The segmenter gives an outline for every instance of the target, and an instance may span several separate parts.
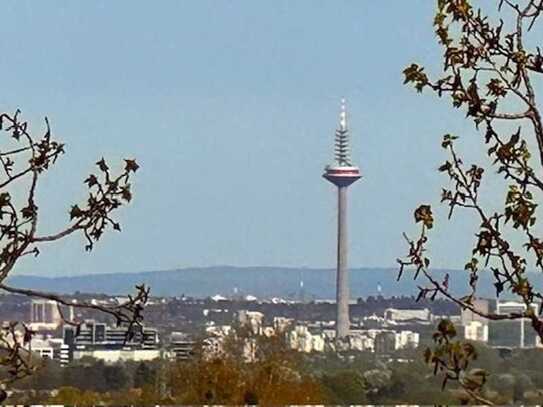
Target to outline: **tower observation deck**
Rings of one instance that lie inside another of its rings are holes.
[[[336,291],[336,305],[337,309],[336,322],[336,338],[341,339],[348,335],[350,330],[349,309],[348,255],[347,191],[349,186],[361,178],[360,169],[352,163],[351,157],[349,133],[347,122],[346,103],[342,98],[340,115],[339,126],[335,133],[335,152],[333,164],[326,166],[323,177],[337,187],[338,191],[338,204],[337,247],[337,268]]]

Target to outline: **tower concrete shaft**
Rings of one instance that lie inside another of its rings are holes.
[[[336,338],[343,338],[349,334],[350,327],[349,310],[349,298],[348,259],[348,234],[347,211],[347,196],[348,186],[338,186],[338,212],[337,245],[337,260],[336,293],[337,314],[336,325]]]

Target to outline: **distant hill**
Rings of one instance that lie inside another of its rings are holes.
[[[212,267],[130,273],[115,273],[57,277],[42,277],[27,275],[13,276],[7,281],[14,286],[67,294],[77,291],[87,293],[102,293],[114,295],[128,294],[136,284],[144,283],[150,286],[153,295],[162,296],[182,296],[206,297],[220,294],[227,296],[233,295],[236,289],[239,294],[250,294],[260,298],[282,297],[300,298],[300,283],[303,279],[304,298],[329,299],[335,298],[335,271],[330,269],[289,268],[275,267],[244,267],[218,266]],[[391,296],[414,295],[418,294],[417,285],[424,285],[424,280],[413,281],[408,271],[399,282],[396,281],[397,269],[371,268],[351,269],[350,276],[351,298],[364,297],[377,294],[377,285],[381,286],[383,296],[387,297]],[[446,272],[450,274],[449,288],[453,294],[467,294],[466,272],[454,270],[438,270],[433,273],[441,279]],[[496,297],[490,273],[482,272],[478,294],[490,298]],[[543,287],[543,275],[533,272],[533,280],[537,287]]]

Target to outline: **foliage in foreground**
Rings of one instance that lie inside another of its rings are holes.
[[[454,382],[445,389],[441,390],[441,379],[433,374],[434,365],[423,362],[423,349],[399,351],[390,358],[382,358],[372,353],[359,353],[343,354],[327,353],[306,355],[290,351],[278,338],[260,338],[261,351],[257,360],[245,362],[238,342],[232,341],[227,351],[214,357],[206,357],[197,353],[192,360],[177,363],[160,361],[108,365],[90,358],[78,361],[63,369],[51,360],[35,375],[16,384],[19,391],[8,400],[14,403],[45,403],[89,405],[94,404],[120,405],[136,404],[281,404],[448,404],[469,402],[474,399],[464,387]],[[497,350],[477,344],[470,344],[477,355],[472,361],[472,369],[483,369],[494,373],[485,376],[486,384],[479,397],[496,404],[526,403],[539,404],[543,403],[543,353],[538,349],[517,350],[505,357]],[[452,336],[449,343],[455,342]]]
[[[31,131],[28,123],[21,118],[20,110],[13,114],[0,111],[0,292],[17,294],[54,301],[58,304],[60,313],[66,324],[78,325],[80,321],[71,321],[64,313],[61,305],[98,310],[111,316],[119,324],[125,324],[132,328],[141,327],[143,305],[147,302],[148,290],[143,286],[137,287],[137,291],[126,303],[111,307],[87,303],[69,303],[60,296],[42,291],[19,288],[7,284],[6,280],[22,258],[29,256],[37,257],[46,245],[78,233],[82,234],[86,243],[85,249],[89,252],[108,229],[120,230],[120,224],[113,218],[118,209],[128,203],[132,199],[131,178],[139,167],[134,159],[124,160],[124,168],[116,174],[103,158],[96,163],[98,171],[88,176],[84,182],[88,190],[86,201],[71,205],[68,222],[52,233],[44,233],[41,220],[47,216],[40,208],[40,186],[44,177],[65,152],[65,146],[54,137],[47,119],[44,133],[38,137]],[[15,321],[0,327],[0,367],[4,367],[7,373],[0,377],[1,384],[12,383],[33,373],[36,369],[27,345],[34,333],[25,324]],[[6,393],[0,389],[0,402],[5,399]]]
[[[537,42],[538,23],[543,11],[543,0],[500,0],[492,3],[498,8],[499,18],[489,17],[485,10],[475,8],[470,0],[438,0],[434,24],[436,36],[443,49],[443,73],[436,79],[431,79],[423,66],[413,63],[404,70],[405,83],[413,85],[418,92],[429,90],[441,97],[449,97],[454,108],[463,110],[481,134],[481,140],[489,159],[486,164],[467,164],[458,150],[457,135],[446,134],[440,143],[449,157],[438,169],[447,176],[448,184],[442,190],[441,201],[448,206],[448,216],[476,216],[474,246],[466,259],[465,271],[470,290],[460,298],[449,292],[449,274],[442,281],[432,274],[427,253],[429,234],[436,221],[431,205],[420,205],[414,212],[415,221],[421,225],[420,233],[414,240],[405,235],[409,253],[399,261],[399,276],[407,269],[414,269],[414,277],[426,280],[419,288],[419,298],[444,297],[485,318],[494,320],[527,318],[536,333],[543,339],[542,307],[534,309],[531,304],[543,301],[543,295],[532,283],[529,270],[543,271],[543,238],[537,225],[538,202],[543,195],[543,122],[536,96],[543,72],[543,56]],[[481,387],[485,382],[485,372],[478,372],[477,386],[467,379],[468,367],[473,356],[468,345],[451,341],[449,328],[442,326],[439,330],[436,350],[429,357],[436,365],[436,372],[443,373],[444,383],[453,379],[472,395],[471,400],[486,404],[489,400],[481,398]],[[492,273],[497,296],[505,292],[524,304],[526,310],[500,314],[478,309],[475,303],[479,278],[482,272]],[[498,204],[485,202],[483,191],[489,169],[503,179],[503,199]]]

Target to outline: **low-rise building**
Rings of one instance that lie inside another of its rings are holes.
[[[289,344],[291,348],[299,351],[307,353],[314,352],[324,352],[326,340],[324,334],[312,334],[306,325],[297,325],[289,332],[288,337]]]
[[[487,321],[472,320],[464,325],[464,337],[468,340],[484,342],[488,342],[489,336],[489,329]]]
[[[467,326],[470,322],[477,321],[483,323],[487,321],[482,315],[475,313],[471,310],[466,308],[461,310],[461,321],[462,325]],[[478,299],[473,299],[472,304],[473,308],[483,314],[488,314],[491,309],[491,305],[490,300],[484,299]]]
[[[390,354],[397,350],[409,348],[414,348],[418,347],[420,339],[419,333],[405,330],[397,332],[390,330],[381,330],[376,333],[374,351],[380,354]]]
[[[376,334],[375,339],[374,351],[379,354],[389,354],[393,353],[396,349],[396,335],[394,331],[388,330],[382,330]]]
[[[172,332],[169,343],[168,347],[171,357],[177,360],[185,360],[189,359],[192,355],[194,349],[195,343],[187,334],[180,332]]]
[[[139,349],[128,348],[124,349],[86,349],[74,351],[73,359],[80,359],[84,357],[90,357],[101,360],[107,363],[115,363],[123,361],[150,361],[162,357],[161,351],[157,349]]]
[[[360,332],[351,332],[348,338],[349,349],[357,351],[366,351],[375,352],[375,339],[371,337],[364,331]]]
[[[395,348],[396,350],[410,348],[414,349],[418,347],[420,339],[420,334],[415,332],[409,331],[401,331],[396,333],[396,337]]]
[[[387,308],[384,313],[384,317],[387,322],[399,323],[416,322],[420,322],[429,323],[431,319],[431,314],[430,310],[426,308],[422,309],[403,309]]]
[[[237,321],[241,326],[248,327],[252,333],[258,335],[262,334],[263,323],[264,315],[263,313],[254,311],[240,310],[237,314]]]
[[[63,340],[60,338],[55,338],[50,335],[46,335],[34,334],[30,341],[24,346],[27,350],[44,359],[57,360],[62,364],[66,364],[65,356],[63,353]]]
[[[103,323],[99,323],[93,320],[87,320],[79,326],[65,326],[63,332],[63,342],[68,348],[68,359],[71,360],[80,358],[84,356],[90,356],[95,357],[109,361],[119,359],[119,358],[124,360],[132,355],[138,360],[147,360],[152,357],[153,352],[145,353],[135,351],[158,351],[160,343],[157,329],[146,327],[139,327],[130,332],[127,326],[113,327]],[[105,352],[113,352],[108,354]]]

